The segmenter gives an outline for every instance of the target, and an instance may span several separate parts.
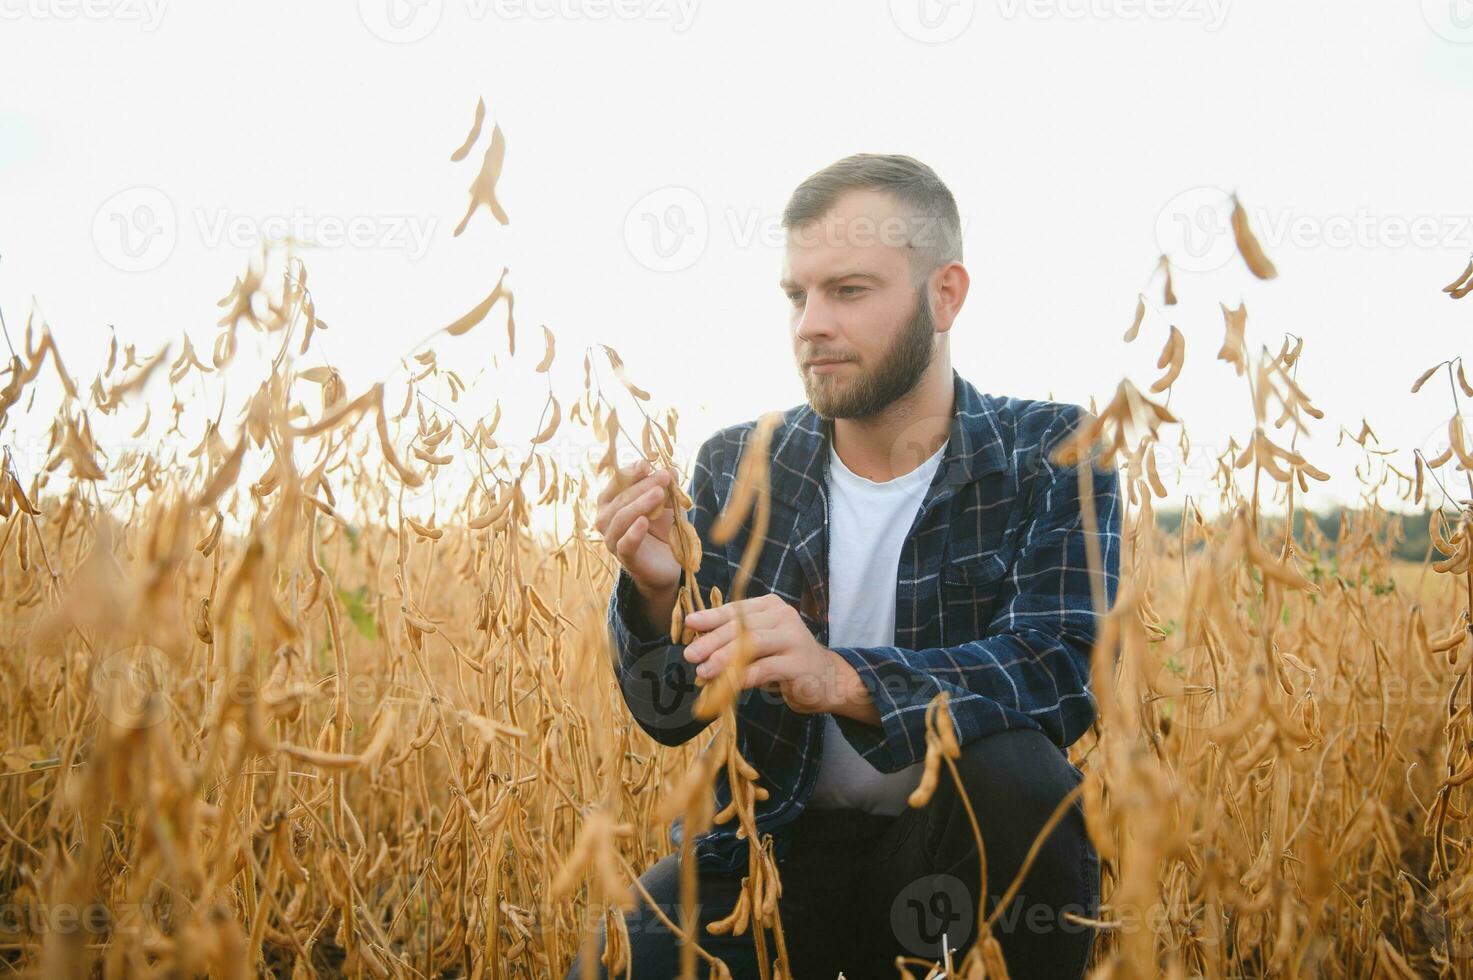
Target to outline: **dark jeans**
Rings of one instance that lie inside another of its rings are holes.
[[[793,822],[791,849],[779,868],[783,890],[778,906],[795,980],[874,977],[895,978],[897,954],[940,961],[943,933],[957,963],[975,941],[979,867],[972,827],[945,763],[937,789],[927,806],[891,818],[855,810],[807,810]],[[1093,945],[1093,928],[1063,919],[1065,911],[1095,919],[1099,903],[1099,858],[1084,829],[1082,806],[1077,799],[1045,840],[1016,896],[992,926],[1013,979],[1082,977]],[[1041,827],[1061,799],[1078,783],[1082,775],[1040,731],[1008,730],[964,745],[956,765],[976,815],[986,850],[989,914],[1014,878]],[[739,893],[741,874],[701,873],[697,901],[701,947],[725,961],[736,980],[758,976],[751,924],[741,937],[707,934],[705,925],[728,914]],[[642,901],[628,917],[633,980],[678,976],[679,942]],[[663,857],[641,876],[641,881],[671,922],[680,923],[679,853]],[[576,959],[567,978],[579,980],[581,966]],[[707,963],[698,958],[697,976],[708,977]],[[775,957],[775,943],[768,932],[767,955]]]

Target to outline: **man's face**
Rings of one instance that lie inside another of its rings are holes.
[[[925,286],[914,287],[907,243],[915,228],[889,195],[874,191],[853,191],[843,195],[829,212],[808,226],[788,233],[782,285],[791,303],[794,355],[810,406],[823,418],[863,419],[873,417],[915,388],[933,359],[936,333]],[[831,359],[843,362],[823,367],[813,362]]]

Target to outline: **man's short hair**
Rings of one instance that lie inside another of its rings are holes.
[[[930,167],[908,155],[860,153],[846,157],[807,177],[793,192],[783,212],[782,226],[789,231],[805,228],[829,212],[845,192],[862,189],[886,191],[900,203],[905,222],[903,242],[907,243],[913,283],[918,284],[937,268],[949,262],[962,260],[962,240],[958,210],[952,193]]]

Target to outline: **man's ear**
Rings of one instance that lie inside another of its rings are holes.
[[[939,267],[930,277],[929,290],[936,332],[948,333],[969,293],[970,278],[964,266],[959,262],[954,261]]]

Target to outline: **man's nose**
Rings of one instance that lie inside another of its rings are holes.
[[[799,339],[810,340],[835,336],[836,328],[832,310],[820,299],[808,299],[799,317],[795,334]]]

